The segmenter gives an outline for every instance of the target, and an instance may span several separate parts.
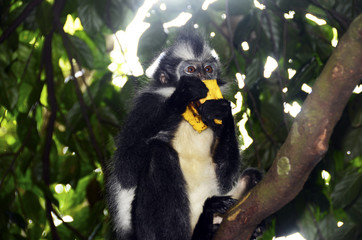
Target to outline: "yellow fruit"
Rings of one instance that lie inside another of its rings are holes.
[[[187,106],[186,110],[183,114],[184,119],[190,123],[193,127],[194,129],[200,133],[207,128],[207,126],[201,119],[201,117],[195,108],[192,104],[191,104]],[[200,104],[203,104],[206,100],[215,99],[222,99],[223,97],[220,89],[215,78],[211,80],[203,80],[204,83],[209,90],[206,97],[202,99],[199,100]],[[215,124],[222,124],[222,120],[216,119],[214,119]]]

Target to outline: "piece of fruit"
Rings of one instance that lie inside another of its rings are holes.
[[[200,133],[207,128],[207,126],[202,120],[197,110],[197,107],[202,104],[206,101],[212,99],[222,99],[223,97],[220,89],[215,78],[211,80],[202,80],[206,86],[209,90],[206,97],[196,102],[193,102],[187,106],[186,110],[183,114],[184,119],[190,123],[193,127],[194,129]],[[222,120],[218,119],[214,119],[215,124],[222,124]]]

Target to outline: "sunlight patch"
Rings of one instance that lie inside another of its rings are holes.
[[[83,31],[83,27],[79,18],[73,19],[73,17],[69,14],[68,13],[66,21],[63,27],[64,32],[68,33],[68,34],[72,35],[77,31]]]
[[[321,26],[327,24],[327,22],[323,19],[321,19],[309,13],[308,13],[304,16],[308,19],[316,23],[317,25]]]
[[[296,70],[291,68],[289,68],[287,69],[288,73],[288,79],[292,79],[296,73]]]
[[[301,90],[309,94],[312,92],[312,88],[308,85],[305,83],[303,83],[302,87],[301,85]]]
[[[295,118],[301,110],[301,106],[295,101],[291,104],[287,103],[282,104],[284,105],[284,111],[285,113],[289,113],[291,116]]]
[[[234,98],[236,99],[236,104],[233,104],[231,101],[232,109],[232,115],[234,115],[240,112],[241,111],[243,98],[240,91],[239,91],[235,94]]]
[[[277,238],[275,237],[274,236],[272,240],[307,240],[298,232],[296,233],[295,233],[285,237],[279,237]]]
[[[293,19],[294,17],[295,11],[291,11],[293,10],[289,11],[288,13],[284,13],[284,18],[287,19]]]
[[[110,54],[112,62],[108,68],[114,73],[115,83],[119,86],[124,85],[124,78],[120,79],[118,76],[128,75],[139,76],[143,75],[144,72],[137,55],[138,44],[141,36],[150,26],[150,24],[144,21],[148,13],[151,8],[158,0],[146,0],[142,6],[138,10],[132,22],[128,25],[125,31],[119,31],[113,35],[114,43],[115,41],[114,48]]]
[[[208,9],[209,5],[210,5],[216,1],[217,0],[205,0],[202,6],[202,10],[204,10],[204,11]]]
[[[354,94],[360,94],[362,91],[362,84],[358,85],[357,85],[353,91]]]
[[[243,89],[245,85],[245,81],[246,77],[245,74],[237,73],[235,74],[239,89]]]
[[[331,45],[334,47],[336,47],[338,44],[338,33],[337,29],[333,27],[332,29],[333,35],[333,37],[331,41]]]
[[[254,1],[254,6],[259,9],[262,10],[263,10],[267,7],[265,5],[260,3],[259,1],[255,0]]]
[[[248,51],[250,48],[248,42],[244,41],[241,43],[241,46],[244,51]]]
[[[245,126],[248,119],[247,113],[244,113],[241,120],[237,123],[238,128],[239,126],[239,131],[241,135],[243,140],[243,144],[239,147],[243,150],[247,149],[253,142],[253,140],[249,135],[247,131]]]
[[[185,12],[181,12],[176,18],[170,21],[163,24],[163,27],[166,31],[168,28],[175,27],[179,27],[184,25],[191,19],[192,15],[191,13]]]
[[[266,78],[270,78],[272,73],[273,73],[273,72],[278,66],[278,65],[277,61],[273,58],[269,56],[268,55],[264,68],[264,77]]]
[[[322,170],[321,173],[322,180],[323,178],[325,182],[325,186],[326,185],[328,186],[330,182],[331,178],[331,177],[330,173],[325,170]]]

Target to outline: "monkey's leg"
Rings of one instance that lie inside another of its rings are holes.
[[[185,182],[180,167],[177,153],[168,143],[156,139],[149,142],[151,156],[150,164],[145,170],[141,176],[141,180],[137,189],[135,205],[134,222],[137,239],[152,239],[157,240],[161,239],[176,240],[187,240],[191,238],[191,230],[189,218],[189,206]]]

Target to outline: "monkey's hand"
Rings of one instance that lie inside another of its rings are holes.
[[[219,129],[228,122],[227,119],[232,119],[230,102],[228,100],[224,99],[218,99],[216,100],[208,100],[199,107],[199,112],[202,118],[202,121],[208,126],[215,131]],[[221,120],[223,124],[221,124],[214,120]]]
[[[222,215],[226,213],[229,208],[235,204],[237,200],[227,196],[214,196],[207,199],[204,204],[203,211],[194,230],[193,237],[192,235],[192,240],[211,240],[214,234],[217,230],[222,220]]]
[[[175,91],[174,92],[171,96],[169,100],[168,99],[169,106],[176,110],[178,111],[176,112],[183,113],[186,109],[186,108],[190,103],[195,101],[206,97],[208,90],[206,86],[199,78],[188,76],[182,76],[180,79]]]

